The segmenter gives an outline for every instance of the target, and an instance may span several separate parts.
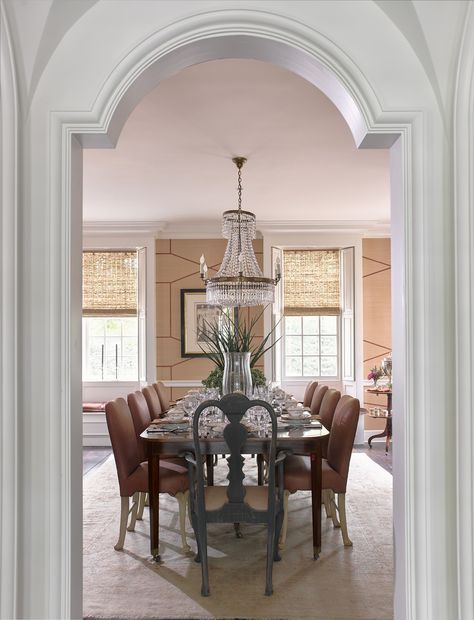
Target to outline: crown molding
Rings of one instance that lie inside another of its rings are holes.
[[[137,234],[151,235],[157,238],[177,239],[181,238],[194,239],[219,238],[222,236],[222,227],[220,221],[193,221],[172,223],[163,220],[155,221],[85,221],[83,225],[83,233],[87,236]],[[284,220],[277,220],[273,221],[257,221],[257,239],[269,234],[300,233],[341,233],[360,234],[364,237],[387,237],[391,235],[390,221],[374,220],[302,220],[298,221]]]
[[[302,220],[298,221],[284,220],[264,221],[257,222],[257,226],[262,235],[274,233],[308,233],[312,232],[317,233],[358,233],[365,237],[386,237],[391,235],[391,228],[390,221],[380,220]]]
[[[110,235],[139,234],[157,237],[167,226],[166,221],[155,221],[83,221],[83,234],[88,236],[99,235]]]

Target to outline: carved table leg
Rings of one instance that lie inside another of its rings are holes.
[[[372,436],[368,439],[368,444],[370,449],[372,447],[371,444],[372,440],[376,438],[380,438],[387,437],[388,425],[388,420],[391,418],[387,418],[387,420],[385,428],[383,432]]]

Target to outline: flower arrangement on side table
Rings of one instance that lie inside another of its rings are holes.
[[[381,368],[377,368],[377,366],[374,366],[370,371],[366,378],[369,380],[373,380],[374,384],[374,387],[377,387],[377,383],[378,381],[384,374],[383,370]]]

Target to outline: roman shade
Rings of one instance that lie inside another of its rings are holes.
[[[83,251],[83,316],[137,316],[137,286],[138,264],[136,251]]]
[[[283,251],[284,276],[284,315],[289,316],[330,315],[337,315],[341,313],[340,276],[340,250],[287,250]]]

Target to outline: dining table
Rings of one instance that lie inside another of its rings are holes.
[[[309,455],[311,466],[312,528],[313,556],[317,560],[321,551],[322,448],[330,433],[323,425],[304,426],[289,423],[278,430],[277,441],[277,451],[284,450],[301,455]],[[141,438],[146,443],[148,454],[150,527],[150,543],[151,555],[155,561],[160,561],[159,544],[159,503],[160,473],[159,460],[165,456],[178,455],[194,450],[193,434],[190,427],[179,432],[169,431],[156,432],[156,427],[151,426],[141,433]],[[228,453],[229,449],[223,437],[214,435],[200,438],[201,453],[206,456],[208,475],[207,484],[213,484],[213,461],[215,456]],[[267,452],[270,444],[270,437],[260,433],[249,433],[241,454],[262,455]]]

